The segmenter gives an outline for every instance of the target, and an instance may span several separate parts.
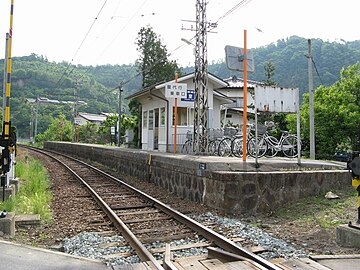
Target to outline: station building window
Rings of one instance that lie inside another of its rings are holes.
[[[147,119],[148,121],[147,116],[147,111],[144,111],[143,114],[143,128],[147,128]]]
[[[177,110],[177,125],[180,126],[189,126],[193,125],[194,117],[194,108],[184,107],[178,107]],[[173,106],[173,118],[172,125],[176,124],[175,123],[174,120],[175,122],[175,109]]]
[[[165,116],[166,118],[165,113],[165,107],[161,107],[160,110],[160,126],[165,126],[165,121],[166,119]]]

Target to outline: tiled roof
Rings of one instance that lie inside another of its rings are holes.
[[[80,116],[85,119],[92,122],[101,122],[105,120],[106,120],[106,115],[101,115],[85,113],[79,113],[79,117]]]
[[[234,77],[231,77],[223,80],[229,84],[229,86],[225,88],[243,88],[244,84],[244,79],[242,78],[237,78],[236,76],[232,76]],[[251,80],[247,80],[247,87],[251,88],[255,88],[255,87],[260,85],[264,85],[264,83],[262,82],[255,81]]]

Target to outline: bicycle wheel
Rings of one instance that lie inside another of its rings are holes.
[[[217,139],[210,141],[209,145],[208,146],[208,150],[209,154],[213,156],[218,155],[218,146],[220,141]]]
[[[293,135],[287,135],[283,140],[281,144],[281,148],[283,153],[286,157],[292,158],[296,156],[297,156],[298,152],[297,140],[297,136]]]
[[[240,137],[236,137],[232,140],[231,145],[231,150],[233,155],[237,157],[242,157],[243,153],[243,138],[242,136]]]
[[[193,152],[192,145],[192,140],[189,140],[185,141],[185,142],[182,147],[181,153],[185,154],[189,154]]]
[[[221,156],[230,156],[231,154],[231,139],[229,138],[225,138],[221,140],[218,147],[218,155]]]
[[[265,138],[268,144],[268,149],[265,154],[265,157],[271,158],[276,156],[280,149],[279,144],[279,142],[277,138],[273,136],[268,136]]]
[[[255,158],[256,156],[256,149],[257,151],[257,157],[261,157],[264,156],[268,148],[268,145],[266,141],[263,136],[258,136],[257,139],[257,150],[255,146],[256,146],[255,137],[250,138],[247,144],[247,150],[249,155]]]

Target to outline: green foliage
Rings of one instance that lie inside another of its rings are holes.
[[[78,111],[98,114],[102,112],[117,112],[117,101],[110,90],[116,87],[122,82],[127,82],[123,87],[125,96],[132,94],[141,89],[142,85],[142,80],[137,71],[146,73],[146,86],[165,80],[173,79],[175,71],[178,71],[176,63],[168,61],[166,47],[160,43],[160,39],[153,31],[151,27],[144,27],[136,42],[144,46],[144,51],[149,52],[148,57],[144,58],[143,51],[139,50],[139,60],[135,63],[124,65],[111,65],[91,66],[73,65],[64,73],[69,63],[65,62],[57,63],[48,61],[46,57],[33,54],[22,57],[13,57],[11,93],[11,123],[18,128],[18,138],[28,138],[34,129],[36,107],[34,103],[27,103],[28,98],[44,97],[71,102],[75,100],[74,93],[76,88],[78,99],[88,104],[78,106]],[[307,39],[295,36],[278,41],[263,47],[252,49],[255,61],[255,73],[247,75],[249,79],[260,81],[266,81],[272,73],[265,74],[264,69],[271,62],[276,70],[270,80],[283,87],[291,87],[300,88],[300,99],[308,90],[308,60],[305,56],[308,52]],[[312,50],[313,58],[320,76],[314,75],[314,87],[316,88],[321,85],[328,87],[340,80],[340,70],[354,64],[360,60],[360,41],[342,43],[323,41],[319,39],[312,39]],[[59,105],[41,104],[38,108],[38,133],[44,133],[54,119],[62,113],[69,122],[73,120],[73,104],[69,103],[57,104]],[[223,60],[211,62],[208,71],[221,78],[227,78],[234,75],[240,77],[244,75],[240,72],[230,71]],[[183,69],[185,73],[193,72],[194,67],[188,67]],[[4,60],[0,60],[0,72],[3,72]],[[140,65],[143,60],[148,64],[144,66]],[[166,59],[165,63],[158,60]],[[147,40],[147,36],[152,38]]]
[[[114,142],[116,141],[115,139],[117,138],[112,138],[111,135],[111,127],[117,127],[118,116],[116,115],[108,115],[106,119],[100,126],[98,130],[98,133],[101,139],[101,142],[108,143]]]
[[[271,62],[267,62],[264,64],[265,76],[265,82],[264,80],[265,85],[270,86],[275,86],[276,84],[274,80],[272,79],[275,73],[275,65]]]
[[[288,38],[280,40],[266,46],[252,49],[254,55],[255,69],[255,73],[248,74],[248,79],[259,81],[266,81],[266,76],[264,70],[266,63],[271,62],[277,70],[272,78],[280,87],[299,88],[300,92],[300,97],[308,91],[308,58],[304,56],[308,54],[308,44],[307,39],[296,36],[292,36]],[[339,75],[341,70],[360,61],[360,41],[349,42],[342,44],[335,42],[330,42],[319,39],[312,39],[312,52],[313,58],[320,76],[314,73],[314,89],[322,84],[325,86],[330,86],[340,79]],[[221,60],[210,65],[208,71],[221,78],[226,78],[234,76],[241,77],[243,76],[242,72],[231,71],[227,69],[225,61]],[[194,68],[185,68],[184,70],[187,74]]]
[[[97,143],[99,140],[98,131],[99,129],[97,125],[93,123],[87,123],[87,124],[77,127],[78,139],[80,142],[87,143]]]
[[[167,57],[168,53],[167,52],[166,46],[162,44],[160,39],[153,30],[151,26],[146,27],[142,27],[139,32],[135,43],[137,46],[137,50],[139,53],[139,57],[136,62],[138,66],[138,69],[142,76],[142,88],[144,88],[153,85],[162,81],[166,81],[175,78],[175,72],[179,69],[175,61],[169,61]]]
[[[17,177],[21,180],[20,191],[15,196],[4,202],[0,202],[0,207],[9,212],[14,212],[17,214],[39,214],[41,218],[45,223],[51,220],[51,215],[50,204],[52,197],[51,193],[49,190],[49,181],[47,173],[39,161],[35,160],[36,159],[26,157],[25,159],[18,159],[15,172]]]
[[[341,71],[341,80],[328,87],[321,86],[314,91],[314,111],[316,154],[318,158],[331,158],[339,147],[347,145],[354,150],[356,143],[359,130],[360,108],[359,109],[360,99],[360,63],[347,67]],[[301,120],[303,149],[308,152],[309,138],[309,96],[305,93],[301,111]],[[295,117],[291,121],[293,127],[295,124]]]
[[[71,141],[73,137],[73,127],[71,122],[65,119],[65,117],[61,112],[59,116],[60,117],[53,119],[52,119],[51,123],[47,130],[43,133],[38,134],[35,139],[37,141],[35,142],[54,141]]]
[[[354,189],[350,192],[346,191],[335,191],[341,198],[331,200],[324,198],[325,193],[317,196],[313,196],[302,199],[288,206],[278,209],[273,215],[289,220],[297,226],[301,226],[301,224],[313,224],[314,227],[319,226],[324,229],[331,228],[335,228],[339,225],[349,222],[349,216],[355,216],[356,210],[355,212],[356,193]]]

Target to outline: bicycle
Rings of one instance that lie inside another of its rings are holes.
[[[233,152],[232,149],[232,141],[238,132],[238,129],[237,129],[233,127],[225,127],[224,132],[224,137],[220,142],[218,146],[218,155],[221,156],[231,156]]]
[[[281,131],[281,136],[279,140],[273,136],[267,135],[266,139],[268,143],[269,148],[268,146],[267,156],[270,157],[274,157],[281,151],[285,157],[293,158],[297,156],[298,152],[298,141],[297,136],[293,134],[289,134],[288,131]]]
[[[250,126],[250,133],[249,138],[247,144],[247,151],[250,156],[254,158],[259,157],[257,158],[263,157],[266,153],[268,149],[268,143],[265,139],[265,135],[268,127],[263,125],[258,125],[257,130],[257,137],[255,137],[255,125]]]
[[[263,135],[258,135],[256,141],[255,138],[255,126],[254,124],[250,124],[248,125],[247,140],[247,152],[250,156],[255,157],[257,156],[260,157],[264,156],[267,150],[267,142],[263,139]],[[242,157],[243,155],[243,136],[241,135],[237,135],[239,136],[234,136],[234,137],[231,143],[231,150],[234,156],[238,157]],[[258,131],[260,134],[264,133],[264,131],[262,127],[258,127]],[[257,143],[257,148],[256,146]]]
[[[209,130],[209,135],[210,141],[208,144],[208,151],[210,155],[218,155],[218,148],[221,141],[224,136],[223,133],[224,133],[222,129],[213,129]]]
[[[186,140],[183,145],[181,151],[181,153],[186,154],[192,154],[193,152],[193,137],[191,131],[187,131],[186,136]]]

